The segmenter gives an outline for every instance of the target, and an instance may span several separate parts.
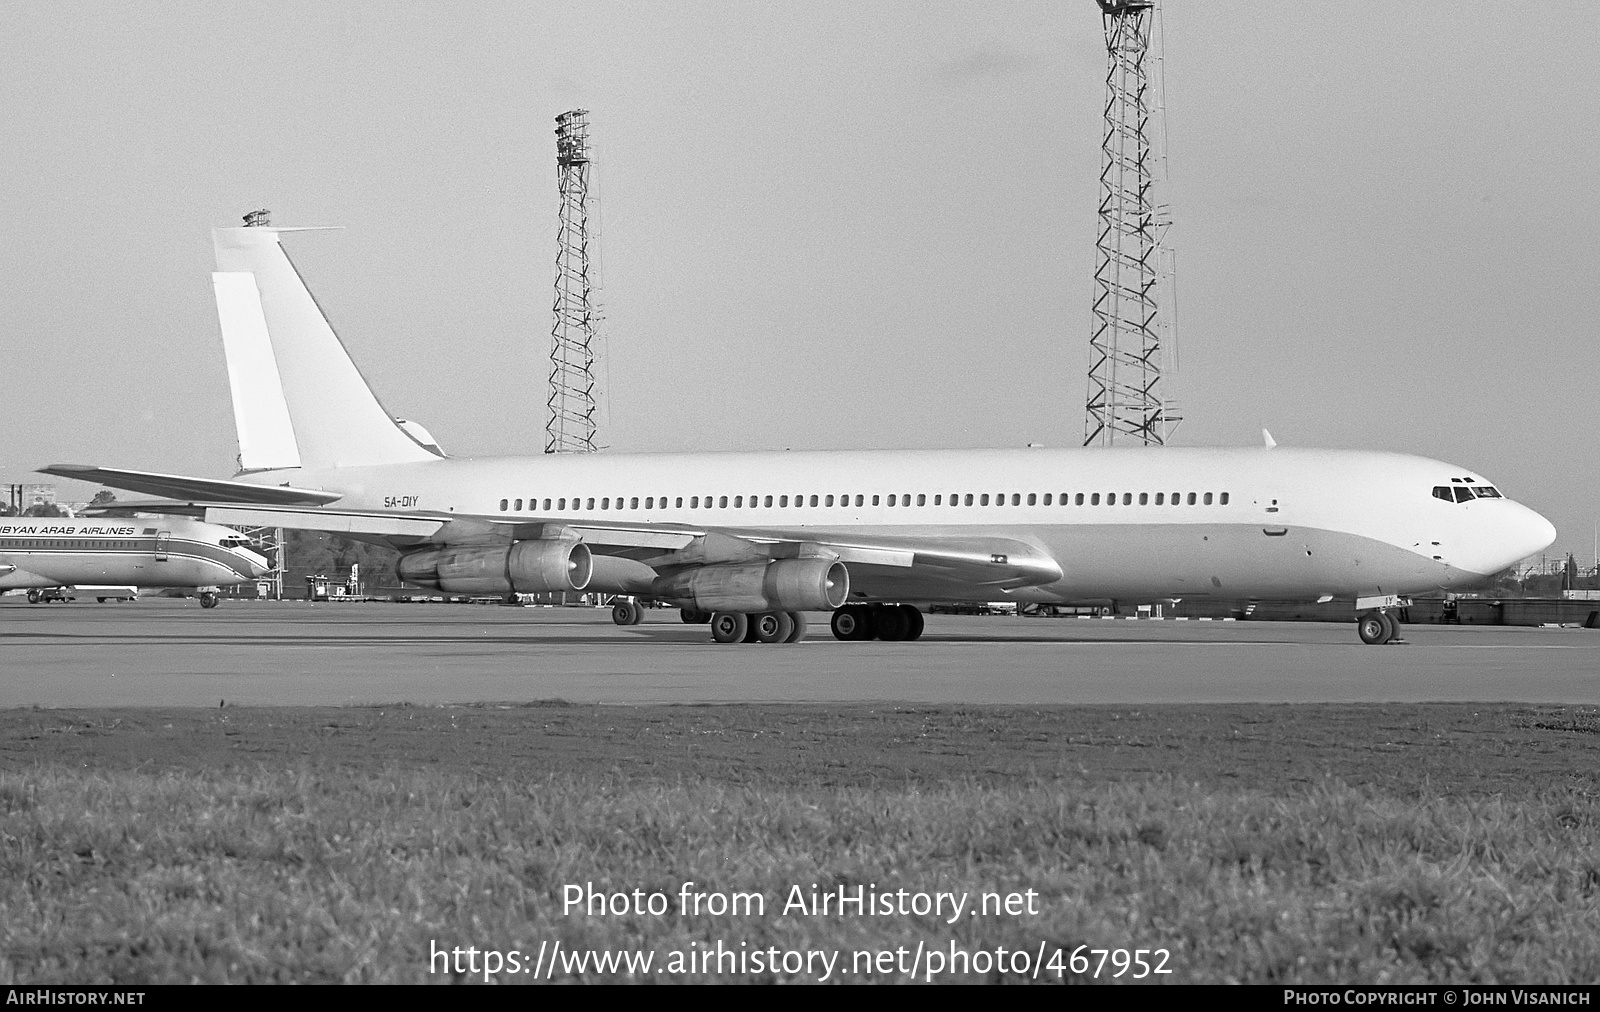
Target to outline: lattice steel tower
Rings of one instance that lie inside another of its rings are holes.
[[[597,316],[591,297],[588,206],[590,163],[588,151],[588,111],[572,110],[556,117],[556,144],[560,208],[551,353],[546,452],[589,452],[595,450],[596,416],[594,340]]]
[[[1161,396],[1162,348],[1157,306],[1159,220],[1152,195],[1153,155],[1148,128],[1150,124],[1149,80],[1146,69],[1155,4],[1152,0],[1096,0],[1102,12],[1109,63],[1104,123],[1099,237],[1084,445],[1139,442],[1161,446],[1177,418],[1168,416]]]

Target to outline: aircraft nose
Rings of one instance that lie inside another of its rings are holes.
[[[268,575],[271,570],[265,558],[252,551],[240,550],[238,553],[245,561],[250,579],[260,579]]]
[[[1540,514],[1519,504],[1513,504],[1516,508],[1511,517],[1506,518],[1503,537],[1510,557],[1505,564],[1509,565],[1540,552],[1554,542],[1557,533],[1553,525]]]

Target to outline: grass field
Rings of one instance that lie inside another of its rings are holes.
[[[655,952],[650,980],[819,979],[822,968],[661,973],[674,952],[841,952],[828,980],[909,979],[909,952],[1014,951],[1008,968],[975,965],[933,979],[1034,979],[1015,958],[1078,948],[1167,950],[1168,982],[1590,982],[1600,979],[1600,716],[1591,708],[1488,706],[1226,706],[1130,708],[603,707],[0,711],[0,982],[419,981],[484,978],[429,962],[434,949],[497,950],[505,982],[533,979],[507,970],[503,955],[552,947]],[[962,917],[782,912],[790,886],[1018,897],[1017,912]],[[588,916],[563,910],[564,886],[589,883],[602,892],[661,892],[669,911]],[[679,913],[683,882],[702,892],[761,894],[762,913]],[[558,965],[553,979],[629,979],[629,973]],[[907,950],[868,978],[857,955]]]

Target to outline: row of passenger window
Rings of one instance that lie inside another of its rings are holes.
[[[44,539],[22,538],[0,538],[0,550],[23,550],[79,548],[96,549],[131,549],[137,547],[135,543],[127,541],[74,540],[55,538]]]
[[[1080,493],[997,493],[932,494],[932,505],[953,507],[1022,505],[1127,506],[1229,505],[1230,493],[1132,492]],[[643,510],[669,509],[785,508],[822,507],[870,505],[896,507],[929,506],[928,494],[852,495],[823,495],[699,496],[675,497],[669,508],[669,497],[643,497]],[[641,509],[641,497],[543,498],[527,499],[527,510],[537,512],[563,512],[578,511]],[[524,511],[524,499],[500,499],[499,511]]]

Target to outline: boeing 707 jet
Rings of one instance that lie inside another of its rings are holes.
[[[928,603],[978,600],[1049,604],[1215,598],[1349,599],[1363,641],[1385,642],[1397,634],[1391,611],[1409,594],[1466,588],[1551,544],[1552,525],[1470,468],[1406,454],[1286,448],[1180,448],[565,454],[473,459],[448,456],[421,425],[392,416],[369,388],[283,250],[280,227],[215,229],[215,291],[233,398],[242,470],[226,480],[77,465],[53,465],[43,471],[162,497],[213,522],[321,530],[388,544],[403,552],[398,571],[405,581],[463,595],[592,590],[682,608],[686,620],[708,620],[717,642],[794,640],[804,633],[804,611],[829,610],[838,639],[915,639]],[[638,609],[625,602],[618,619],[636,622]]]

